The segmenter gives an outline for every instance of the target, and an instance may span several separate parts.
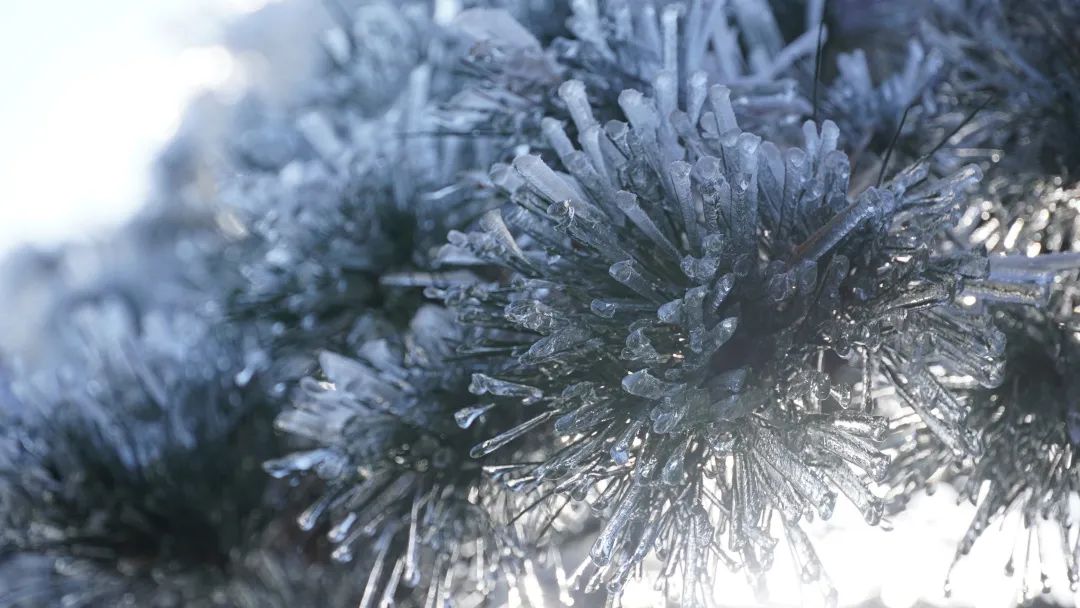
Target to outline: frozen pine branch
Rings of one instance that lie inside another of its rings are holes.
[[[969,553],[983,533],[992,533],[993,523],[1018,511],[1022,526],[1016,547],[1005,563],[1005,574],[1020,571],[1025,597],[1031,593],[1027,581],[1038,567],[1041,591],[1065,581],[1074,589],[1080,578],[1076,560],[1075,513],[1071,505],[1078,493],[1074,451],[1080,439],[1080,414],[1075,410],[1080,388],[1075,379],[1080,353],[1077,332],[1080,322],[1077,316],[1078,274],[1080,267],[1080,193],[1053,178],[1030,177],[1015,182],[1005,179],[991,181],[985,189],[986,199],[968,210],[954,234],[958,241],[991,250],[991,265],[1006,274],[1041,267],[1050,302],[1043,309],[1003,302],[990,307],[995,323],[1008,339],[1002,381],[994,387],[977,387],[958,382],[956,394],[970,412],[963,423],[981,436],[982,452],[959,457],[951,453],[919,423],[901,426],[899,452],[890,477],[896,499],[901,504],[917,491],[948,480],[957,484],[961,497],[979,506],[975,516],[957,551],[956,560]],[[1065,575],[1046,570],[1044,552],[1064,554]],[[1032,542],[1039,550],[1031,553]]]
[[[452,233],[442,255],[450,263],[503,268],[508,279],[494,283],[432,285],[430,294],[441,296],[473,330],[466,354],[508,351],[512,359],[496,376],[474,376],[471,391],[501,406],[533,413],[526,422],[476,446],[478,456],[539,432],[551,437],[548,459],[506,475],[509,484],[527,487],[549,482],[605,514],[606,524],[593,547],[588,586],[605,585],[614,595],[653,550],[666,561],[663,586],[687,603],[707,601],[706,573],[720,561],[762,572],[771,561],[773,516],[782,520],[807,582],[820,580],[820,565],[796,524],[811,513],[828,518],[838,493],[845,493],[876,524],[882,509],[867,480],[881,479],[888,461],[875,444],[885,430],[885,420],[873,417],[869,389],[878,375],[891,382],[945,442],[957,451],[974,451],[977,439],[962,423],[964,412],[928,371],[935,363],[991,386],[1000,380],[1002,336],[986,316],[966,312],[959,299],[1024,300],[1037,288],[1027,273],[993,277],[985,254],[973,249],[940,256],[932,248],[957,219],[980,172],[974,166],[942,179],[929,179],[926,165],[911,167],[885,186],[848,196],[848,158],[836,149],[839,134],[834,124],[805,124],[803,147],[785,150],[737,126],[727,87],[690,83],[690,98],[708,102],[681,110],[659,80],[655,99],[627,89],[619,97],[627,121],[598,125],[584,102],[573,113],[583,150],[572,145],[559,122],[547,118],[544,130],[565,174],[529,154],[493,169],[492,180],[507,192],[505,207],[489,212],[472,233]],[[568,81],[562,91],[584,101],[583,84]]]
[[[295,408],[283,412],[276,423],[279,429],[310,441],[314,446],[265,463],[266,470],[275,477],[314,475],[326,482],[324,494],[297,518],[301,529],[310,530],[326,519],[331,525],[327,536],[334,545],[333,559],[345,563],[358,559],[369,567],[361,607],[383,605],[407,595],[419,605],[432,606],[454,601],[463,606],[480,605],[487,597],[506,592],[532,594],[537,585],[525,546],[522,524],[550,516],[544,512],[523,520],[518,511],[525,503],[494,485],[483,469],[501,464],[500,456],[478,460],[470,449],[485,436],[478,421],[492,406],[475,405],[468,393],[470,366],[459,363],[452,352],[460,337],[448,312],[432,305],[420,308],[401,340],[374,340],[361,345],[355,359],[325,351],[320,357],[322,379],[306,378]]]
[[[238,386],[236,351],[221,331],[212,339],[196,319],[176,319],[162,335],[155,332],[119,340],[115,352],[89,346],[76,376],[43,385],[20,387],[22,403],[36,412],[5,428],[0,463],[0,605],[15,608],[34,606],[183,606],[282,607],[344,602],[357,588],[346,578],[307,561],[281,515],[290,505],[259,468],[260,461],[275,454],[279,444],[271,427],[272,413],[256,385]],[[200,330],[205,337],[190,347],[178,346]]]

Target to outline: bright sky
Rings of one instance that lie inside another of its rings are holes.
[[[0,254],[22,241],[51,242],[90,235],[127,217],[145,199],[152,156],[176,129],[184,107],[198,91],[221,84],[230,74],[233,65],[227,52],[213,44],[215,29],[227,15],[257,8],[262,0],[6,0],[0,6],[0,169]]]
[[[828,576],[839,593],[839,606],[858,606],[867,600],[878,599],[888,608],[954,607],[959,608],[1015,608],[1021,601],[1025,571],[1029,588],[1034,595],[1040,590],[1038,548],[1032,546],[1029,568],[1025,568],[1026,534],[1020,534],[1020,517],[1015,513],[995,523],[976,544],[971,554],[959,563],[952,574],[952,597],[944,595],[944,582],[956,548],[976,509],[968,503],[957,504],[957,492],[948,486],[941,486],[934,495],[917,494],[909,508],[884,526],[868,528],[855,508],[841,497],[831,521],[816,521],[806,526]],[[826,604],[814,584],[801,586],[787,547],[782,543],[777,546],[774,565],[765,578],[769,593],[766,600],[756,598],[742,573],[717,572],[715,578],[717,604],[726,608],[824,608]],[[1069,590],[1058,541],[1047,526],[1042,539],[1043,566],[1055,585],[1046,598],[1064,606],[1073,605],[1073,593]],[[653,589],[652,579],[628,584],[624,607],[646,608],[663,604],[661,595]],[[1005,576],[1004,569],[1011,553],[1016,556],[1014,577]]]

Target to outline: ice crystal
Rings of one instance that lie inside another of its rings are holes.
[[[469,606],[497,590],[497,585],[509,581],[512,586],[524,574],[521,549],[505,515],[513,516],[512,504],[483,475],[482,466],[498,461],[470,459],[468,450],[483,437],[478,420],[491,406],[471,406],[468,366],[455,365],[451,348],[458,334],[447,311],[429,304],[418,311],[403,341],[373,340],[361,346],[356,359],[325,351],[320,357],[323,379],[306,378],[296,408],[282,413],[277,422],[278,428],[315,443],[314,447],[265,463],[266,470],[275,478],[310,473],[326,481],[326,492],[297,518],[301,528],[310,529],[324,518],[333,524],[327,536],[335,546],[334,559],[349,563],[355,554],[373,554],[361,606],[387,605],[406,591],[419,605],[434,606],[453,600]]]

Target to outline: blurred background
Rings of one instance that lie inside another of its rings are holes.
[[[0,135],[0,259],[0,269],[15,267],[30,281],[26,268],[65,266],[69,275],[78,275],[78,243],[109,243],[110,231],[133,219],[144,206],[175,204],[177,194],[155,180],[162,164],[169,164],[178,147],[195,147],[214,141],[213,134],[245,91],[259,88],[262,99],[287,96],[290,83],[301,77],[314,57],[313,44],[327,17],[316,0],[4,0],[0,9]],[[1033,538],[1020,531],[1018,516],[978,542],[972,555],[958,564],[953,573],[951,597],[946,595],[945,580],[957,544],[974,512],[970,504],[957,505],[955,492],[945,486],[933,496],[920,496],[909,511],[878,529],[867,529],[846,502],[831,522],[817,522],[814,527],[821,556],[836,587],[843,591],[839,605],[902,608],[917,606],[1012,607],[1024,602],[1024,593],[1041,591],[1038,565],[1030,569],[1028,582],[1005,576],[1006,561],[1014,554],[1017,574],[1027,559],[1048,569],[1061,568],[1060,544],[1056,538]],[[802,593],[789,560],[776,563],[767,602],[754,597],[738,574],[719,578],[731,606],[797,606],[816,601],[813,593]],[[0,328],[6,342],[32,340],[34,323],[13,316],[35,297],[32,289],[0,295]],[[1058,588],[1024,605],[1077,605],[1068,588]],[[627,591],[627,605],[652,606],[661,599],[649,587]],[[126,252],[122,249],[93,263],[116,263]],[[77,243],[60,258],[50,257],[61,243]],[[213,189],[193,198],[212,200]],[[216,152],[206,144],[208,159]],[[17,297],[21,306],[9,305]]]
[[[0,152],[0,251],[8,251],[22,243],[53,244],[64,240],[87,238],[121,222],[148,198],[153,158],[178,130],[186,109],[197,96],[209,90],[226,95],[244,82],[233,55],[221,45],[226,24],[265,5],[261,0],[105,0],[89,3],[60,0],[10,0],[4,3],[0,20],[0,72],[5,93],[0,97],[0,129],[8,143]]]

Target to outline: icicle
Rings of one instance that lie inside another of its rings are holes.
[[[539,339],[525,352],[518,358],[522,363],[528,365],[534,365],[552,360],[558,355],[570,352],[581,354],[588,351],[587,343],[593,338],[590,331],[575,327],[570,327]]]
[[[678,86],[676,74],[672,71],[664,70],[658,74],[653,84],[654,94],[656,97],[656,105],[659,115],[662,120],[668,120],[678,108]]]
[[[723,134],[733,130],[737,130],[738,126],[730,100],[730,89],[721,85],[714,85],[709,88],[708,95],[712,109],[716,119],[718,133]]]
[[[609,563],[616,542],[623,530],[630,522],[638,508],[638,502],[642,497],[643,491],[642,487],[633,483],[626,494],[622,499],[619,505],[599,534],[590,551],[590,556],[594,564],[598,566],[603,566]]]
[[[631,330],[627,336],[625,342],[625,346],[620,354],[620,358],[630,361],[637,361],[643,363],[657,363],[667,360],[667,357],[662,355],[657,351],[644,331],[644,327],[638,327]]]
[[[873,441],[881,441],[885,436],[888,430],[888,418],[881,416],[871,416],[856,412],[841,412],[830,415],[829,420],[830,424],[839,430],[854,435],[864,437]]]
[[[580,205],[575,192],[536,155],[521,155],[514,160],[513,166],[527,183],[539,194],[551,202],[561,202],[570,201],[577,211],[581,211]]]
[[[605,159],[601,143],[602,128],[597,124],[593,124],[579,134],[579,142],[584,150],[597,174],[602,178],[602,184],[605,194],[610,196],[613,191],[611,185],[613,181],[613,176]]]
[[[1047,305],[1050,293],[1049,284],[1022,284],[991,281],[974,281],[966,283],[960,298],[968,297],[1002,303],[1044,307]]]
[[[522,397],[522,404],[529,405],[535,403],[544,397],[543,393],[539,388],[498,379],[479,373],[473,373],[468,392],[477,395],[489,394],[506,397]]]
[[[801,528],[796,525],[785,522],[785,528],[794,557],[801,570],[800,574],[803,583],[810,583],[818,580],[822,573],[822,565],[812,546],[809,538]]]
[[[681,212],[685,231],[692,252],[701,252],[703,234],[702,236],[696,205],[691,193],[691,165],[682,161],[676,161],[669,166],[668,175]]]
[[[727,216],[732,205],[731,196],[731,190],[722,171],[721,161],[714,157],[704,156],[698,159],[694,169],[698,178],[702,183],[700,187],[704,212],[706,229],[710,232],[719,232],[722,226],[728,223]]]
[[[830,491],[824,482],[790,452],[778,442],[770,431],[759,430],[756,434],[757,444],[759,448],[767,458],[766,462],[780,474],[789,480],[798,491],[814,505],[822,519],[830,519],[835,503],[835,494]]]
[[[612,264],[609,270],[610,276],[619,282],[647,299],[662,302],[666,300],[661,290],[662,282],[648,275],[635,260],[624,260]]]
[[[835,432],[831,432],[817,429],[808,429],[808,432],[820,446],[846,461],[854,464],[865,471],[876,481],[880,481],[885,475],[889,462],[888,457],[873,449],[873,447],[858,439]]]
[[[279,458],[266,461],[263,465],[264,471],[274,478],[281,479],[298,472],[305,472],[315,470],[324,465],[327,461],[338,462],[342,459],[341,455],[330,449],[315,449],[307,451],[298,452]]]
[[[595,314],[603,318],[610,319],[623,314],[639,314],[651,312],[653,308],[647,304],[643,304],[636,300],[595,299],[591,301],[590,310]]]
[[[642,136],[655,133],[659,125],[660,119],[654,107],[648,103],[642,93],[633,89],[626,89],[620,93],[618,101],[620,107],[629,120],[634,130]]]
[[[583,432],[611,418],[614,412],[607,403],[599,401],[592,401],[579,406],[555,420],[555,431],[561,435],[570,435]]]
[[[612,446],[609,451],[611,457],[617,466],[623,466],[629,461],[631,444],[633,440],[638,434],[644,423],[639,420],[635,420],[630,422],[618,437]]]
[[[653,377],[647,370],[643,370],[629,374],[623,378],[622,383],[623,390],[633,395],[653,400],[660,399],[672,391],[676,389],[678,385],[665,382]]]
[[[824,469],[824,473],[848,498],[859,510],[867,524],[876,525],[880,522],[884,508],[884,503],[870,492],[866,485],[859,480],[843,462],[838,462],[833,466]]]
[[[505,318],[520,327],[546,335],[564,326],[566,321],[560,317],[552,307],[537,300],[524,300],[508,303],[503,310]]]
[[[586,94],[585,86],[580,80],[568,80],[560,85],[558,92],[560,98],[564,101],[579,132],[583,131],[592,125],[596,123]]]
[[[297,525],[303,531],[308,532],[314,529],[318,521],[332,502],[333,496],[329,494],[322,497],[316,502],[304,510],[297,518]]]
[[[706,73],[701,71],[696,71],[690,76],[688,84],[688,91],[687,114],[691,125],[696,125],[700,121],[701,113],[703,107],[707,96],[708,77]]]
[[[528,263],[527,258],[516,242],[510,231],[504,222],[501,212],[496,209],[486,212],[479,221],[480,227],[487,233],[493,236],[496,240],[505,250],[518,259]]]
[[[375,544],[377,552],[366,583],[361,601],[358,608],[370,608],[371,604],[375,597],[385,564],[390,545],[391,529],[386,529]],[[339,549],[334,552],[336,554]]]
[[[379,604],[379,608],[393,608],[394,604],[394,597],[401,579],[404,567],[403,561],[398,560],[395,564],[387,583],[384,587],[382,596]]]
[[[678,25],[681,7],[677,5],[667,5],[663,10],[661,15],[663,42],[663,49],[662,53],[663,69],[676,75],[679,65],[678,44],[679,46]]]
[[[541,122],[541,128],[546,140],[556,152],[559,158],[564,161],[574,151],[574,147],[565,132],[561,123],[556,119],[549,117],[545,117]]]
[[[796,249],[792,261],[816,260],[829,251],[850,233],[870,218],[886,211],[892,207],[892,197],[885,191],[870,189],[818,230]]]
[[[669,239],[665,237],[656,225],[640,206],[635,195],[625,191],[615,192],[615,200],[618,206],[628,219],[654,243],[660,246],[666,252],[673,257],[679,257],[679,252]]]
[[[475,446],[469,451],[472,458],[478,458],[491,453],[546,422],[556,414],[554,410],[549,410],[521,424],[490,439],[486,440]]]

